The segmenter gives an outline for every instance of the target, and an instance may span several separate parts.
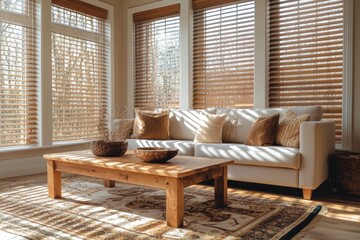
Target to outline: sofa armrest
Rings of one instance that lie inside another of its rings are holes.
[[[301,167],[299,171],[299,188],[308,189],[315,189],[328,178],[328,158],[329,154],[333,153],[335,148],[335,122],[331,120],[324,120],[320,121],[311,121],[302,123],[300,127],[300,143],[301,163]]]

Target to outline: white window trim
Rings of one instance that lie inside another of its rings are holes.
[[[0,19],[4,19],[7,22],[12,23],[18,25],[29,27],[32,27],[32,18],[24,14],[20,14],[11,12],[5,12],[7,11],[0,10]],[[26,19],[26,21],[23,20]]]
[[[254,104],[254,108],[265,108],[269,107],[268,95],[269,89],[268,84],[269,80],[268,67],[268,51],[267,28],[267,0],[255,0],[255,27],[255,37],[254,68],[254,98],[253,100]]]
[[[77,37],[77,35],[87,36],[91,39],[97,39],[97,34],[77,29],[76,30],[59,24],[55,24],[51,22],[51,1],[42,0],[41,11],[42,11],[41,26],[41,83],[40,106],[40,123],[39,146],[45,146],[54,145],[54,146],[74,144],[79,143],[76,141],[63,142],[57,143],[53,142],[52,119],[52,102],[47,99],[52,99],[52,82],[48,80],[52,78],[51,35],[53,30],[63,33],[67,33],[71,36]],[[115,94],[114,85],[114,65],[115,67],[113,52],[114,54],[114,11],[113,6],[96,0],[84,0],[91,4],[108,10],[108,17],[110,24],[109,34],[111,44],[108,47],[108,53],[110,58],[108,71],[107,73],[110,79],[108,83],[108,98],[107,100],[109,104],[109,125],[112,123],[115,117],[115,102],[114,98]]]
[[[353,14],[354,10],[354,0],[344,0],[344,59],[343,66],[344,64],[343,73],[343,109],[342,134],[342,144],[338,144],[335,149],[341,149],[350,150],[352,146],[352,126],[353,118],[352,120],[353,112],[353,24],[354,18]]]

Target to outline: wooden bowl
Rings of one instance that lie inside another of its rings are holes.
[[[168,148],[150,147],[146,147],[144,148],[139,148],[135,149],[135,156],[141,159],[146,162],[155,163],[161,163],[165,162],[169,160],[177,155],[179,150],[175,148]]]

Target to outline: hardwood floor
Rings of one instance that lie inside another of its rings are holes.
[[[313,221],[318,221],[316,225],[304,230],[305,235],[300,239],[313,240],[360,240],[360,196],[349,195],[334,193],[328,183],[325,183],[313,192],[314,193],[312,201],[320,204],[326,207],[326,211],[320,213],[321,217]],[[264,185],[244,183],[234,182],[229,182],[229,188],[243,189],[245,191],[249,191],[265,197],[282,198],[287,200],[300,201],[308,201],[302,199],[302,193],[301,189],[297,189],[280,187]]]

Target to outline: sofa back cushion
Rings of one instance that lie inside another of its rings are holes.
[[[277,113],[284,114],[287,109],[283,108],[268,108],[266,109],[217,109],[217,114],[227,114],[227,119],[225,120],[223,134],[223,142],[244,143],[247,136],[251,127],[257,118],[277,114]],[[321,106],[307,106],[303,107],[288,108],[292,111],[298,115],[303,114],[310,114],[310,121],[317,121],[321,120],[322,114],[322,110]]]
[[[215,114],[217,109],[195,110],[172,109],[170,112],[170,127],[169,125],[170,133],[170,139],[185,140],[194,140],[196,133],[198,129],[199,125],[200,111],[204,111],[211,114]]]
[[[321,106],[304,106],[302,107],[288,108],[297,115],[306,114],[310,114],[310,118],[309,121],[320,121],[322,118],[323,111]],[[285,109],[282,111],[285,112]]]
[[[224,125],[223,138],[223,142],[244,143],[250,129],[255,121],[260,117],[268,116],[276,114],[282,111],[279,109],[218,109],[216,114],[227,114],[227,118]],[[232,127],[229,127],[229,123],[233,125]],[[231,121],[231,123],[228,122]]]

